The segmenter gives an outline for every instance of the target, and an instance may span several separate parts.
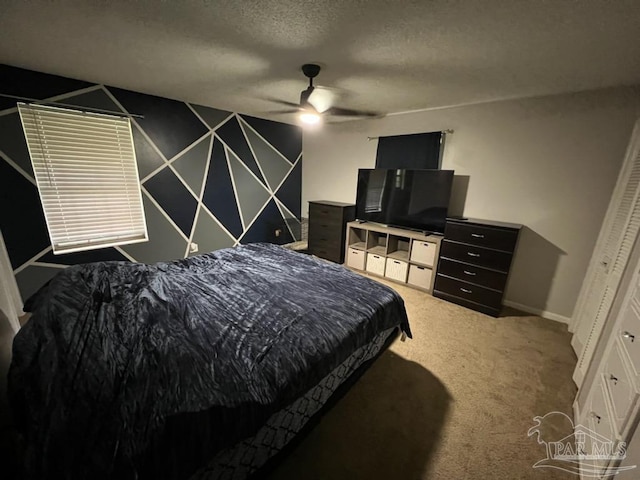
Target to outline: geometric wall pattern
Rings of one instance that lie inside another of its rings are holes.
[[[285,243],[300,239],[302,132],[299,127],[173,100],[7,66],[0,64],[0,92],[30,98],[51,100],[75,106],[138,114],[145,118],[132,117],[131,122],[149,238],[149,242],[53,256],[26,144],[15,102],[0,98],[0,226],[24,301],[62,268],[74,264],[105,260],[126,260],[148,263],[183,258],[191,254],[190,244],[195,243],[201,253],[245,243],[260,242]]]

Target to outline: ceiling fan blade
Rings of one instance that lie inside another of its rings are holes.
[[[297,113],[301,111],[301,109],[299,108],[294,108],[296,109],[275,110],[265,112],[263,113],[270,114],[286,114]]]
[[[378,117],[381,115],[378,113],[359,110],[349,109],[338,107],[330,107],[325,113],[336,116],[366,117],[371,118]]]
[[[271,97],[266,97],[268,98],[264,98],[264,100],[275,103],[291,107],[298,108],[300,107],[299,103],[291,102]]]
[[[324,87],[316,87],[311,93],[308,98],[308,103],[312,105],[317,111],[321,113],[325,112],[330,109],[334,102],[336,98],[336,94],[334,90]]]

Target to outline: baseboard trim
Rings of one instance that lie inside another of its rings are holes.
[[[540,316],[544,318],[552,320],[569,325],[571,318],[548,311],[539,309],[522,304],[506,300],[503,304],[510,307]]]

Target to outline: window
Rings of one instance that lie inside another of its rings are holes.
[[[54,253],[58,254],[139,242],[148,240],[140,187],[129,119],[125,117],[92,113],[54,107],[19,103],[18,107],[29,151]]]

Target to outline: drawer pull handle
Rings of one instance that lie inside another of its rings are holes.
[[[609,380],[613,382],[615,386],[616,385],[617,385],[618,380],[617,376],[616,378],[613,374],[610,374],[610,376]]]
[[[476,238],[480,238],[481,239],[485,237],[484,235],[480,234],[472,233],[471,236]]]
[[[627,339],[631,339],[630,340],[633,344],[635,337],[636,336],[627,331],[624,331],[622,334],[623,337]]]
[[[399,261],[395,261],[394,259],[393,263],[397,264],[401,264],[400,263]]]
[[[596,420],[598,424],[599,424],[601,420],[601,416],[597,415],[595,412],[591,412],[590,414],[591,418],[597,419]]]
[[[478,275],[474,272],[472,272],[465,270],[463,270],[463,273],[470,276],[475,276]]]
[[[465,292],[463,293],[471,294],[472,292],[471,290],[460,287],[460,291]]]
[[[480,257],[480,254],[475,253],[471,252],[467,252],[468,256],[475,257]]]

